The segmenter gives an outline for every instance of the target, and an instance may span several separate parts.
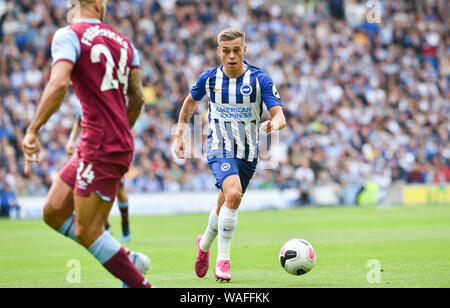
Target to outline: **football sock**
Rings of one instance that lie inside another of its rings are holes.
[[[224,205],[221,209],[219,214],[218,221],[218,253],[217,260],[230,260],[230,247],[232,238],[238,222],[238,210],[234,210],[230,209]]]
[[[216,212],[216,208],[214,208],[211,212],[209,217],[208,224],[199,244],[200,248],[203,252],[208,252],[214,240],[217,236],[218,232],[218,215]]]
[[[129,234],[129,230],[128,211],[128,201],[124,201],[126,202],[118,202],[120,213],[121,211],[122,225],[122,231],[123,235],[127,236]]]
[[[78,241],[76,238],[75,234],[75,230],[74,215],[73,215],[68,219],[67,219],[58,231],[61,234],[73,240],[78,243]]]
[[[119,279],[128,286],[132,288],[150,288],[151,286],[147,280],[136,268],[129,259],[125,250],[108,232],[104,232],[91,246],[88,250],[112,275]]]

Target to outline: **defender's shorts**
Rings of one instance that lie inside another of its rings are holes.
[[[79,196],[88,197],[93,191],[104,200],[110,202],[114,201],[122,178],[129,169],[121,165],[98,162],[92,162],[81,160],[78,150],[59,173],[59,177],[68,185],[73,188],[75,194]]]
[[[218,158],[214,157],[210,159],[209,158],[208,163],[211,170],[216,179],[216,186],[223,191],[222,186],[224,180],[228,177],[232,175],[238,175],[240,179],[243,193],[245,192],[256,169],[257,162],[250,162],[246,160],[235,158]]]

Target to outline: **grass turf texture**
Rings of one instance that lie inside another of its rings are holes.
[[[152,269],[147,276],[152,284],[160,288],[285,288],[332,287],[450,287],[450,206],[425,206],[419,207],[365,208],[356,207],[334,208],[302,208],[280,211],[240,212],[238,226],[232,243],[231,264],[232,281],[228,284],[218,284],[214,277],[214,266],[217,253],[217,239],[211,250],[210,270],[204,279],[196,278],[193,268],[196,252],[196,236],[204,230],[208,214],[188,214],[172,216],[131,217],[132,242],[125,246],[132,250],[143,252],[152,258]],[[121,283],[104,270],[85,249],[48,228],[39,220],[10,221],[0,219],[0,287],[120,287]],[[305,238],[316,248],[317,262],[312,271],[303,276],[291,276],[281,268],[278,258],[279,251],[284,242],[293,238]],[[81,283],[69,284],[66,279],[70,269],[67,265],[70,259],[79,260],[81,267]],[[381,265],[380,283],[369,284],[367,277],[370,270],[367,266],[370,259],[377,259]],[[120,218],[114,216],[111,220],[115,238],[120,238]]]

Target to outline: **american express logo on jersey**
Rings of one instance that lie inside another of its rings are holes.
[[[219,114],[221,118],[225,119],[230,118],[239,118],[237,119],[251,118],[252,116],[252,109],[251,107],[243,108],[223,107],[217,107],[216,110]]]

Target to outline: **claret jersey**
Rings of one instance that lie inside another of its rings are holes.
[[[100,21],[101,20],[83,20],[60,29],[55,34],[52,44],[52,55],[53,65],[60,61],[67,61],[74,64],[71,78],[74,91],[81,104],[81,110],[83,115],[81,124],[82,128],[78,150],[82,159],[107,163],[122,164],[117,158],[122,155],[131,156],[134,148],[126,107],[127,101],[128,77],[131,70],[140,66],[138,53],[130,41],[125,37],[107,26]],[[123,165],[131,163],[124,160]]]

